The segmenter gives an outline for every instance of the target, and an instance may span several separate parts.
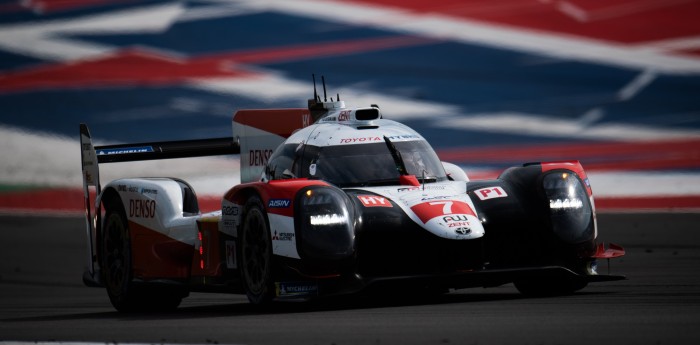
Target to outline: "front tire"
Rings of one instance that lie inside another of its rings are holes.
[[[240,238],[241,244],[241,252],[242,276],[246,293],[249,300],[252,304],[261,305],[268,304],[275,296],[275,290],[272,271],[273,265],[272,245],[270,235],[268,220],[262,202],[259,197],[254,196],[247,201],[244,207]]]
[[[133,283],[132,249],[129,229],[126,214],[119,198],[114,198],[107,204],[102,239],[102,252],[103,279],[110,301],[116,310],[121,312],[144,311],[158,311],[175,309],[180,304],[184,294],[174,289],[160,288],[155,286],[137,285]]]

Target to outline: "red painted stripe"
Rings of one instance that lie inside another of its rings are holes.
[[[0,75],[0,92],[15,92],[36,89],[47,89],[93,87],[138,86],[155,86],[182,83],[194,79],[200,79],[230,77],[251,77],[257,74],[238,66],[245,63],[269,63],[324,56],[356,53],[400,47],[434,43],[436,40],[406,36],[394,36],[382,38],[300,45],[288,47],[237,52],[184,58],[169,56],[136,48],[119,51],[108,56],[90,60],[72,61],[68,63],[50,64]]]
[[[195,60],[179,60],[149,52],[133,49],[118,52],[107,57],[97,59],[51,65],[21,71],[0,76],[0,91],[23,91],[40,88],[72,88],[93,86],[97,87],[138,85],[145,86],[167,85],[197,78],[203,78],[243,76],[251,76],[251,73],[236,70],[208,62],[202,62]]]
[[[700,30],[700,23],[697,19],[697,15],[700,11],[700,2],[693,0],[611,0],[563,1],[512,0],[500,1],[468,0],[436,0],[432,1],[412,0],[362,0],[354,2],[364,3],[375,6],[380,5],[427,13],[437,13],[449,16],[489,22],[500,25],[525,28],[624,43],[636,43],[697,35]],[[582,14],[578,19],[570,13]]]
[[[239,63],[273,63],[300,59],[315,58],[338,55],[355,54],[364,52],[430,44],[433,44],[439,41],[434,39],[410,36],[392,36],[376,38],[326,42],[297,45],[285,47],[265,48],[256,50],[224,53],[207,56],[203,56],[199,58],[203,63],[214,62],[219,63],[227,61]]]

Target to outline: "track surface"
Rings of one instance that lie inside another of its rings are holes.
[[[468,289],[433,298],[352,298],[332,300],[321,303],[281,303],[265,311],[254,311],[242,295],[192,294],[177,311],[166,314],[120,314],[113,310],[103,289],[83,287],[81,280],[84,253],[83,220],[75,217],[46,218],[27,216],[0,216],[0,241],[4,248],[0,253],[0,340],[122,342],[155,343],[299,344],[481,344],[489,343],[538,344],[582,343],[633,344],[697,344],[700,339],[700,238],[696,232],[700,214],[606,214],[598,216],[601,239],[625,245],[628,255],[612,264],[613,273],[626,274],[630,280],[592,285],[575,295],[551,298],[522,298],[512,285],[488,289]]]

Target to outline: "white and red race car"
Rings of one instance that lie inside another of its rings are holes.
[[[234,113],[232,138],[144,143],[93,147],[87,125],[80,125],[89,260],[83,281],[90,286],[104,286],[114,307],[120,311],[175,308],[191,291],[245,293],[253,304],[264,304],[278,298],[308,298],[356,292],[378,286],[427,291],[496,286],[513,282],[522,293],[545,295],[571,293],[585,287],[589,282],[619,280],[625,276],[597,274],[597,259],[624,256],[624,249],[611,243],[609,249],[598,243],[595,210],[591,187],[582,166],[576,161],[527,164],[505,170],[496,180],[470,181],[462,168],[441,161],[426,140],[415,131],[402,124],[383,118],[379,107],[348,109],[340,99],[322,101],[315,91],[307,109],[243,110]],[[187,182],[174,178],[124,178],[100,185],[98,165],[103,163],[241,153],[241,185],[222,187],[221,211],[201,214],[194,190]]]

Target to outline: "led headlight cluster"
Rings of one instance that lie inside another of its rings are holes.
[[[354,234],[353,220],[354,216],[354,211],[349,199],[343,191],[337,188],[325,187],[311,187],[303,190],[298,194],[297,199],[297,224],[300,230],[302,251],[307,255],[325,259],[339,259],[352,255]]]
[[[575,173],[564,171],[554,171],[544,176],[543,181],[544,190],[549,202],[550,217],[552,224],[554,233],[560,238],[565,241],[572,244],[584,242],[593,239],[594,233],[594,226],[591,206],[587,194],[581,181]]]

